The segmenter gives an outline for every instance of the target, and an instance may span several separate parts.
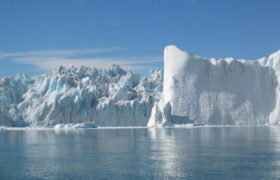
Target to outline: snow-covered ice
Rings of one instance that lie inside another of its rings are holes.
[[[280,77],[280,51],[273,54],[268,57],[257,60],[237,60],[232,58],[218,59],[208,59],[197,56],[181,50],[175,46],[167,46],[164,51],[164,81],[162,98],[153,108],[150,120],[147,126],[152,127],[164,126],[168,122],[172,124],[174,122],[179,123],[192,123],[202,125],[254,125],[277,124],[280,118],[280,91],[279,87]]]
[[[83,122],[93,122],[100,126],[146,126],[150,116],[151,109],[155,101],[159,99],[162,88],[163,70],[154,71],[150,77],[140,79],[139,75],[123,70],[119,65],[112,65],[105,69],[98,69],[86,67],[75,68],[75,67],[68,68],[60,67],[50,73],[37,76],[30,78],[24,75],[13,78],[0,78],[0,125],[19,127],[25,126],[40,127],[44,127],[54,126],[57,124],[75,124]]]
[[[73,67],[69,68],[60,67],[49,73],[31,77],[20,75],[13,77],[0,78],[0,126],[11,127],[44,127],[69,128],[78,127],[82,128],[93,127],[123,127],[127,126],[134,127],[161,127],[166,126],[173,127],[186,124],[195,125],[261,125],[280,124],[280,51],[267,57],[256,60],[237,60],[232,58],[218,59],[211,59],[203,58],[181,50],[174,46],[167,46],[164,51],[164,70],[156,70],[148,77],[141,78],[136,74],[126,71],[117,65],[112,65],[105,69],[97,69],[82,66],[78,68]]]

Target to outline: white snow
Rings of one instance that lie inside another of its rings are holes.
[[[15,78],[0,78],[0,125],[16,127],[28,126],[37,127],[50,127],[59,124],[73,124],[85,122],[93,122],[100,126],[146,126],[149,118],[151,109],[162,90],[162,79],[163,74],[162,70],[154,71],[151,75],[151,77],[140,79],[139,75],[125,71],[120,67],[116,65],[112,65],[105,69],[98,69],[86,67],[75,68],[73,67],[67,69],[62,66],[50,73],[37,76],[31,78],[24,76],[19,76]],[[56,127],[63,126],[67,127],[72,125],[59,125]]]
[[[247,60],[236,60],[232,58],[218,59],[206,59],[183,51],[174,46],[167,46],[164,51],[164,80],[163,93],[160,102],[155,104],[148,126],[151,127],[157,127],[166,124],[166,121],[170,122],[191,123],[205,125],[254,125],[275,124],[279,122],[280,114],[280,91],[279,87],[280,77],[280,51],[273,54],[268,57],[253,61]],[[170,114],[166,110],[170,103]]]
[[[16,77],[0,78],[0,126],[11,127],[41,127],[70,128],[107,127],[141,127],[145,126],[152,127],[168,127],[206,125],[263,125],[280,124],[280,51],[267,57],[256,60],[237,60],[233,58],[217,59],[212,59],[203,58],[181,50],[174,46],[167,46],[164,51],[164,70],[153,71],[150,76],[141,79],[139,75],[124,70],[116,65],[112,65],[105,69],[97,69],[82,66],[78,68],[73,67],[69,68],[59,67],[52,72],[36,76],[31,78],[21,74]]]

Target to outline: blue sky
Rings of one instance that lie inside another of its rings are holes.
[[[83,63],[88,66],[105,67],[109,64],[116,63],[128,69],[145,74],[151,69],[162,67],[162,58],[163,48],[167,45],[173,44],[183,49],[204,57],[229,57],[254,59],[266,56],[280,49],[280,0],[46,0],[2,0],[0,4],[0,76],[13,76],[19,73],[25,73],[29,75],[34,75],[49,71],[60,64],[67,65],[72,64],[78,66]]]

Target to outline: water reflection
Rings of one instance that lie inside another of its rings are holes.
[[[171,178],[178,179],[276,179],[280,177],[280,127],[275,127],[264,126],[260,127],[226,127],[192,128],[141,129],[108,129],[78,130],[26,130],[8,131],[4,130],[0,131],[0,179],[95,179],[101,177],[105,179],[129,179],[133,178],[148,179],[167,179]]]
[[[212,127],[210,128],[176,129],[149,129],[149,136],[153,142],[152,149],[158,152],[152,156],[153,159],[162,162],[161,167],[161,173],[168,177],[179,178],[202,179],[268,179],[272,178],[276,179],[280,177],[280,143],[280,127]]]

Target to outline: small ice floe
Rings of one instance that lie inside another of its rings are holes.
[[[7,129],[7,126],[0,126],[0,131],[3,130]]]
[[[194,124],[176,124],[172,127],[177,128],[193,128],[194,126]]]
[[[84,123],[70,124],[56,124],[54,128],[55,129],[69,129],[84,128],[97,128],[97,127],[96,123],[92,122],[82,122]]]

